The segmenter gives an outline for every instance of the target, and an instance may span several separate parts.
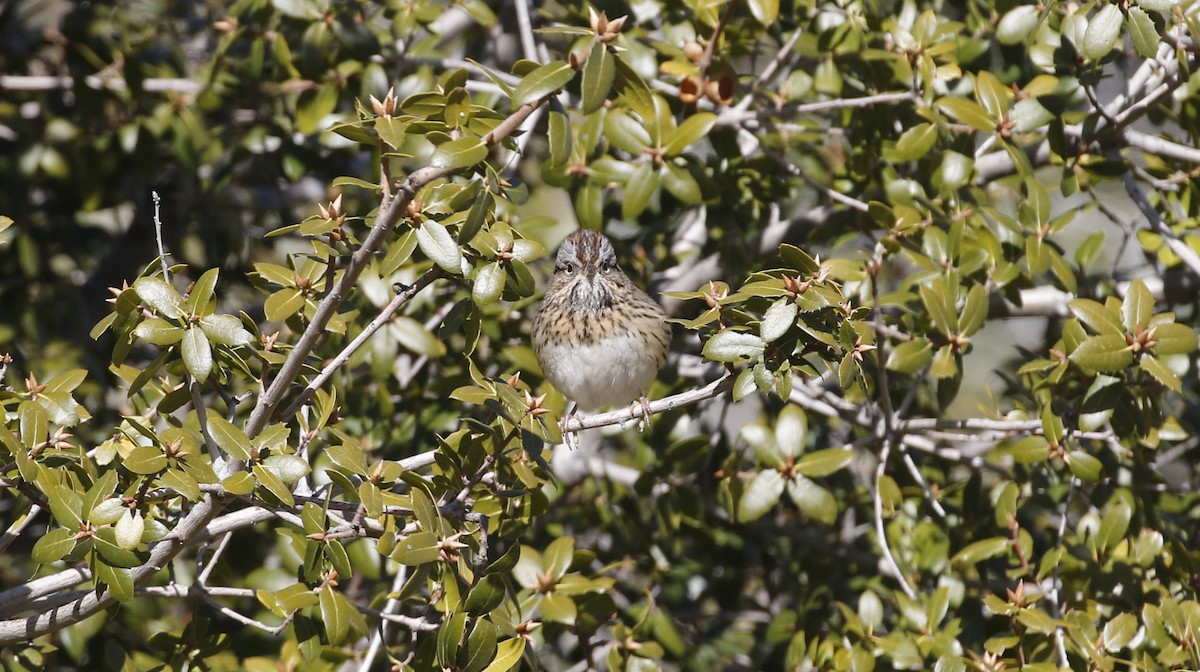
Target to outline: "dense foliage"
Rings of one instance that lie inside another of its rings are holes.
[[[1200,80],[1200,5],[1187,0],[1062,3],[671,0],[597,4],[421,0],[72,3],[26,0],[0,5],[0,515],[0,663],[5,669],[218,670],[440,669],[475,672],[516,669],[1177,670],[1200,668],[1200,502],[1194,287],[1200,274]],[[551,249],[577,226],[606,230],[631,276],[661,295],[676,324],[672,356],[641,407],[573,417],[541,377],[527,333]],[[563,449],[561,429],[576,433],[579,449]]]

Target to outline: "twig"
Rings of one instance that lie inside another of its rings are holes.
[[[325,366],[322,370],[304,389],[293,403],[281,414],[288,418],[298,411],[329,378],[351,358],[381,327],[390,322],[396,312],[422,290],[442,275],[441,269],[435,266],[423,274],[414,284],[399,291],[370,323]]]
[[[153,218],[159,259],[162,267],[164,281],[171,283],[162,234],[162,225],[160,217],[160,198],[156,191],[152,191],[153,209]]]
[[[75,88],[75,78],[67,76],[0,75],[0,90],[25,91],[69,90]],[[149,92],[196,94],[203,90],[203,84],[188,79],[178,78],[148,78],[141,82],[140,89]],[[94,75],[86,77],[84,81],[88,88],[99,90],[104,89],[115,91],[123,91],[127,89],[126,81],[116,77],[102,77]]]
[[[886,339],[879,325],[883,324],[878,283],[878,273],[882,260],[878,258],[871,262],[874,266],[874,272],[869,273],[873,298],[873,307],[876,332],[875,354],[877,363],[878,394],[883,423],[882,444],[875,473],[873,492],[874,517],[879,546],[884,559],[889,566],[907,597],[916,600],[916,594],[903,574],[890,549],[883,518],[882,497],[880,485],[886,473],[892,445],[903,435],[897,433],[895,413],[890,399],[890,384],[886,366]]]
[[[731,388],[734,380],[733,374],[727,372],[721,377],[700,388],[687,391],[648,403],[648,410],[651,415],[668,411],[687,405],[693,404],[718,396]],[[644,417],[646,413],[639,402],[632,407],[602,413],[586,415],[578,414],[566,420],[563,429],[569,433],[591,428],[620,424]]]
[[[1122,181],[1127,193],[1148,221],[1151,229],[1162,237],[1168,246],[1193,273],[1200,278],[1200,256],[1186,243],[1179,238],[1164,222],[1159,213],[1151,204],[1130,173],[1126,172],[1122,174]]]
[[[364,655],[359,667],[359,672],[369,672],[376,656],[387,634],[389,620],[382,619],[379,628],[373,634],[367,651]],[[407,565],[400,565],[394,578],[389,595],[398,594],[407,579]],[[401,603],[397,597],[389,597],[381,613],[395,614]]]
[[[1060,548],[1064,541],[1067,520],[1071,504],[1075,494],[1078,480],[1072,475],[1067,496],[1064,502],[1057,531],[1055,547]],[[1053,618],[1058,619],[1062,618],[1059,570],[1061,563],[1055,562],[1053,569],[1052,578],[1053,584],[1048,596],[1054,609]],[[1064,638],[1064,631],[1062,625],[1056,625],[1054,638],[1059,661],[1059,667],[1066,669],[1069,665]]]
[[[719,20],[718,24],[714,29],[710,39],[697,65],[700,78],[703,79],[707,77],[708,68],[711,66],[716,46],[738,5],[738,0],[732,0],[729,5],[726,11]]]
[[[880,483],[885,475],[890,449],[890,443],[885,440],[879,455],[879,461],[876,467],[873,491],[874,520],[880,548],[883,558],[907,597],[911,600],[917,600],[916,594],[901,571],[890,549],[886,534],[883,518],[882,497],[880,489]]]
[[[16,540],[27,526],[31,524],[34,519],[42,510],[41,506],[32,502],[29,509],[21,519],[12,523],[0,538],[0,553],[3,553],[14,540]]]
[[[538,61],[538,53],[531,21],[528,0],[518,0],[514,4],[515,11],[519,28],[519,36],[522,47],[522,51],[526,59],[536,62]]]
[[[197,583],[201,586],[205,586],[212,572],[215,568],[221,555],[227,547],[234,532],[228,531],[222,536],[211,556],[209,560],[204,566],[197,578]]]
[[[218,443],[213,439],[207,424],[207,408],[201,397],[199,384],[189,373],[189,390],[191,395],[193,406],[206,448],[212,459],[212,464],[215,474],[221,479],[228,478],[244,466],[239,459],[230,461]]]
[[[797,27],[789,38],[781,47],[756,79],[756,86],[762,86],[771,79],[782,64],[802,35],[803,31],[802,27]]]

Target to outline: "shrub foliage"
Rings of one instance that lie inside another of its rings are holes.
[[[1184,670],[1200,667],[1200,558],[1196,384],[1200,98],[1196,79],[1200,7],[1188,0],[1063,3],[653,0],[635,3],[241,0],[229,3],[11,3],[0,10],[0,275],[0,516],[4,521],[0,637],[5,669],[423,670],[622,669]],[[527,337],[549,250],[576,226],[607,230],[631,275],[661,293],[677,324],[671,362],[650,389],[651,406],[564,417],[564,401],[542,380]],[[580,450],[563,449],[563,429],[580,438]]]

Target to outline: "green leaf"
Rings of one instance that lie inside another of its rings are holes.
[[[1100,335],[1120,335],[1123,339],[1125,332],[1121,316],[1098,302],[1090,299],[1074,299],[1069,304],[1071,312],[1084,324]]]
[[[392,559],[401,564],[413,566],[435,561],[440,557],[440,544],[433,532],[424,531],[411,534],[398,539],[391,555]]]
[[[766,310],[760,325],[760,333],[764,342],[771,343],[780,338],[794,325],[798,310],[798,306],[786,297],[781,297]]]
[[[1139,626],[1137,618],[1130,613],[1120,613],[1107,623],[1103,631],[1103,645],[1105,650],[1111,653],[1116,653],[1129,644],[1137,633]]]
[[[719,362],[734,362],[741,358],[755,359],[762,356],[766,345],[762,338],[757,335],[726,329],[715,334],[706,342],[703,351],[703,356],[708,359]]]
[[[570,626],[575,624],[578,614],[578,610],[574,601],[568,596],[558,592],[551,592],[543,599],[540,605],[541,618],[547,622],[559,623]]]
[[[283,322],[301,310],[305,304],[305,298],[299,290],[291,287],[286,287],[268,296],[264,304],[264,313],[268,320],[275,322]]]
[[[951,558],[951,564],[974,564],[1005,553],[1011,545],[1011,540],[1004,537],[994,537],[972,543],[962,549]]]
[[[499,642],[495,658],[482,672],[508,672],[516,668],[521,662],[526,645],[526,640],[520,636]]]
[[[475,617],[481,616],[490,612],[501,604],[506,596],[506,590],[503,578],[496,574],[486,574],[469,593],[464,604],[465,611]]]
[[[1094,60],[1100,60],[1111,51],[1120,37],[1120,32],[1124,18],[1119,7],[1115,4],[1103,3],[1098,12],[1091,17],[1083,38],[1081,52],[1088,58]]]
[[[567,536],[562,536],[550,543],[543,553],[543,565],[548,575],[556,581],[565,576],[573,561],[575,549],[575,541],[573,537]]]
[[[571,157],[574,139],[569,118],[565,109],[556,99],[550,99],[548,109],[547,138],[549,142],[549,162],[551,166],[559,167],[564,166]]]
[[[437,168],[456,170],[473,166],[485,160],[489,151],[487,145],[479,138],[468,136],[446,142],[437,146],[430,159],[430,165]]]
[[[467,614],[460,611],[449,614],[444,618],[436,634],[437,659],[440,667],[448,669],[452,666],[457,658],[458,646],[464,634]]]
[[[955,298],[953,292],[941,278],[937,278],[920,286],[918,291],[921,299],[937,330],[947,337],[958,331],[958,317],[955,306]]]
[[[748,2],[751,12],[754,17],[761,25],[769,27],[775,24],[778,17],[779,9],[779,0],[750,0]]]
[[[654,117],[654,97],[648,85],[626,61],[619,56],[615,58],[616,74],[614,82],[620,100],[641,117],[643,121],[648,122]]]
[[[536,101],[561,89],[574,78],[575,72],[569,64],[563,61],[554,62],[540,66],[525,76],[515,89],[512,102],[514,106],[521,106]]]
[[[136,280],[133,284],[133,289],[144,303],[160,314],[173,319],[183,316],[182,300],[178,293],[162,279],[157,277],[143,277]]]
[[[35,543],[31,552],[31,557],[36,563],[45,564],[58,561],[72,551],[76,545],[75,530],[60,527],[49,531],[45,534]]]
[[[832,525],[837,519],[837,503],[832,493],[804,476],[797,474],[787,482],[787,490],[791,499],[805,514],[818,521],[827,525]]]
[[[251,473],[244,471],[239,471],[222,481],[222,487],[231,494],[236,495],[249,495],[253,490],[255,483],[254,477]]]
[[[698,205],[703,202],[704,198],[698,182],[687,167],[678,165],[673,162],[663,163],[663,169],[659,174],[663,185],[671,195],[688,205]]]
[[[688,147],[705,138],[718,120],[718,115],[707,112],[697,112],[688,117],[664,140],[663,153],[669,157],[678,155]]]
[[[606,44],[597,40],[593,46],[582,71],[581,90],[582,100],[580,112],[585,115],[591,114],[602,107],[613,85],[616,73],[615,57],[608,50]]]
[[[986,112],[980,105],[973,101],[961,98],[943,97],[936,101],[935,106],[942,112],[962,123],[966,124],[978,131],[989,132],[996,131],[997,121],[988,116]]]
[[[916,160],[926,156],[938,139],[938,130],[936,126],[928,122],[923,122],[905,130],[896,142],[890,159],[897,162],[904,162]]]
[[[975,92],[977,99],[991,119],[1000,119],[1007,113],[1009,100],[1012,96],[1011,90],[1001,83],[997,77],[985,69],[975,74]]]
[[[120,546],[117,541],[116,530],[112,527],[105,527],[97,529],[93,537],[94,546],[100,559],[106,564],[116,567],[132,568],[141,564],[141,560],[137,554]]]
[[[1132,509],[1127,500],[1119,499],[1116,503],[1108,508],[1101,520],[1096,540],[1097,546],[1111,552],[1124,539],[1129,527],[1132,516]]]
[[[185,306],[186,312],[192,315],[204,315],[208,305],[212,301],[219,274],[219,268],[213,268],[202,274],[200,278],[196,280],[192,288]]]
[[[462,251],[445,226],[428,219],[421,222],[416,234],[419,247],[426,256],[444,270],[453,275],[461,274]]]
[[[628,220],[634,219],[644,211],[659,186],[658,176],[651,162],[644,160],[637,168],[626,184],[624,190],[624,198],[622,202],[622,217]]]
[[[1197,348],[1197,334],[1192,328],[1182,324],[1172,323],[1165,323],[1154,326],[1153,339],[1155,343],[1153,350],[1156,355],[1161,356],[1189,354]]]
[[[140,513],[127,509],[113,526],[116,546],[125,550],[133,550],[141,543],[141,539],[145,529],[145,521]]]
[[[496,302],[504,291],[506,274],[499,262],[493,262],[480,267],[472,284],[472,300],[479,306],[486,306]]]
[[[237,347],[250,344],[255,341],[254,336],[243,325],[240,319],[232,315],[224,314],[215,314],[202,317],[199,321],[199,325],[206,335],[212,342],[230,347]]]
[[[1155,303],[1152,295],[1144,283],[1139,279],[1134,279],[1127,289],[1121,308],[1123,324],[1127,333],[1134,333],[1140,325],[1144,330],[1149,326],[1153,315]]]
[[[930,361],[932,354],[932,344],[924,338],[913,338],[915,339],[898,344],[889,351],[886,364],[887,369],[909,374],[921,371]]]
[[[1084,451],[1081,450],[1072,451],[1067,455],[1069,462],[1069,468],[1072,474],[1084,481],[1096,483],[1100,480],[1103,466],[1099,459]]]
[[[295,502],[292,493],[285,483],[273,472],[269,470],[262,464],[254,464],[251,470],[257,484],[265,489],[269,492],[282,503],[288,506],[294,506]]]
[[[988,298],[986,289],[983,284],[976,284],[968,291],[959,321],[959,333],[963,336],[970,336],[979,330],[985,322],[988,310]]]
[[[216,413],[209,413],[207,418],[209,431],[216,444],[227,454],[244,462],[249,461],[251,456],[251,443],[243,431]]]
[[[946,379],[955,377],[959,371],[957,358],[955,356],[952,346],[946,345],[939,348],[935,354],[932,360],[929,371],[931,376],[937,379]]]
[[[772,469],[767,469],[760,472],[746,484],[738,509],[738,520],[744,523],[756,520],[777,505],[786,485],[785,480],[778,470]]]
[[[132,450],[122,461],[122,466],[136,474],[146,475],[157,474],[167,467],[168,461],[161,449],[155,446],[141,446]]]
[[[1148,354],[1142,357],[1139,363],[1141,369],[1148,373],[1163,385],[1176,392],[1182,392],[1182,383],[1178,376],[1160,360]]]
[[[497,651],[497,642],[499,630],[495,624],[485,619],[478,619],[466,640],[464,649],[460,655],[458,668],[464,672],[481,672],[494,658]]]
[[[97,559],[93,564],[93,571],[97,581],[106,585],[114,598],[122,602],[130,600],[134,597],[134,587],[131,569],[113,567]]]
[[[203,384],[211,373],[213,366],[212,350],[207,336],[201,328],[194,327],[187,330],[182,340],[181,354],[186,367],[199,383]]]
[[[142,321],[134,330],[134,334],[137,338],[158,346],[168,346],[173,345],[181,340],[185,330],[160,318],[149,318]]]
[[[351,620],[349,611],[355,609],[346,597],[339,593],[332,587],[328,586],[319,593],[319,602],[322,619],[330,644],[335,646],[342,643],[349,633]]]
[[[1114,372],[1121,371],[1132,363],[1133,356],[1123,335],[1108,334],[1088,338],[1069,355],[1069,359],[1077,365],[1093,370],[1103,372]]]
[[[1005,45],[1011,45],[1025,42],[1034,32],[1039,22],[1039,16],[1038,7],[1033,5],[1020,5],[1005,13],[998,24],[996,30],[997,41]]]
[[[850,464],[854,456],[853,452],[839,448],[829,448],[803,455],[796,463],[794,468],[796,472],[812,478],[827,476],[840,470]]]
[[[1044,462],[1049,456],[1049,445],[1045,437],[1039,436],[1028,436],[1023,439],[1012,446],[1011,451],[1013,458],[1016,462],[1024,464]]]
[[[263,466],[274,474],[284,483],[289,485],[299,480],[308,474],[311,470],[308,463],[301,458],[294,455],[280,454],[270,456],[263,461]]]
[[[1159,35],[1152,19],[1141,7],[1131,6],[1128,10],[1125,25],[1138,54],[1144,58],[1152,58],[1156,56],[1159,39]]]

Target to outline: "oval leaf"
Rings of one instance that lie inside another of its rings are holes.
[[[562,88],[574,78],[575,72],[568,63],[561,61],[556,61],[539,67],[526,75],[515,89],[512,102],[516,106],[524,105],[542,98]]]
[[[467,136],[450,141],[437,146],[430,159],[430,163],[433,167],[454,170],[465,168],[476,165],[486,159],[489,151],[487,146],[478,138]]]

